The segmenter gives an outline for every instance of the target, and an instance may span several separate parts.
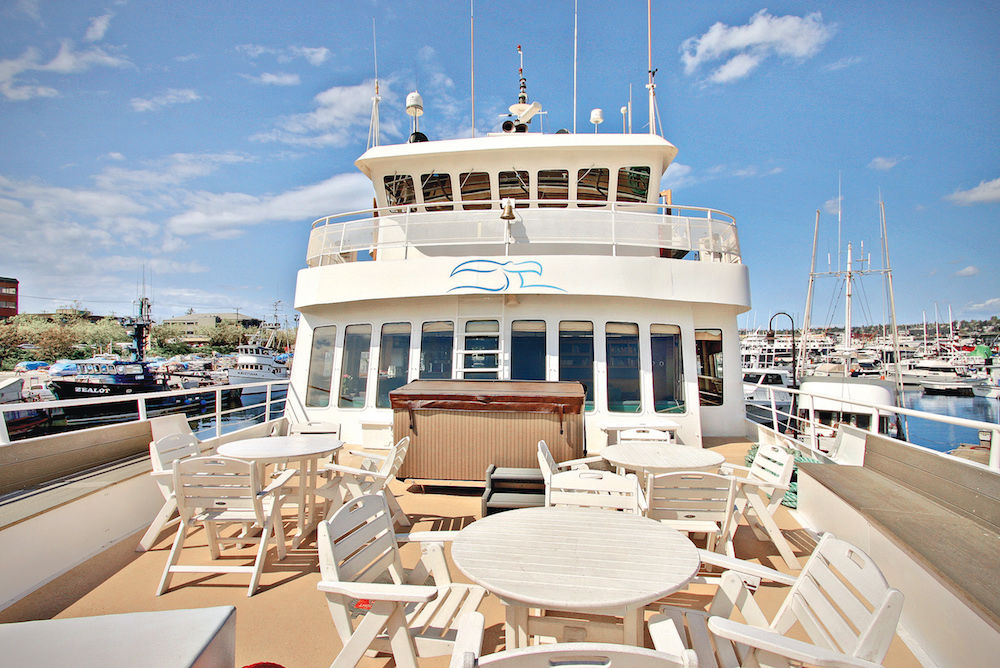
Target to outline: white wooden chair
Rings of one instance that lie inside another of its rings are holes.
[[[670,652],[689,646],[697,652],[699,666],[782,666],[797,665],[874,667],[880,665],[895,632],[903,602],[903,593],[889,586],[881,572],[868,555],[852,545],[829,534],[825,534],[791,588],[771,623],[767,620],[736,570],[727,571],[707,611],[667,606],[648,620],[650,634],[657,649]],[[811,643],[784,636],[795,624],[804,630]],[[746,623],[731,620],[730,616],[737,609]],[[776,580],[789,577],[777,572]]]
[[[451,655],[457,632],[458,621],[463,615],[474,612],[485,595],[485,589],[474,585],[453,583],[448,572],[442,541],[453,539],[455,532],[425,532],[395,536],[386,497],[376,494],[362,496],[349,500],[319,526],[317,539],[322,579],[316,587],[326,595],[330,612],[343,646],[330,668],[354,667],[367,650],[391,651],[397,667],[415,668],[417,657]],[[417,567],[409,573],[403,571],[398,545],[399,540],[420,542],[423,557]],[[431,576],[433,585],[423,584]]]
[[[734,477],[699,471],[680,471],[646,476],[646,516],[657,520],[670,527],[686,533],[704,533],[707,537],[706,548],[711,551],[723,551],[730,556],[734,556],[733,537],[735,530],[734,512],[736,483]]]
[[[458,635],[449,668],[475,668],[479,666],[490,666],[494,668],[551,668],[556,665],[562,668],[697,668],[697,657],[693,651],[684,649],[675,654],[626,645],[584,642],[548,644],[502,651],[482,657],[481,650],[484,625],[484,619],[481,613],[475,612],[467,615],[460,622]]]
[[[157,591],[158,596],[166,591],[173,573],[251,573],[248,596],[256,593],[270,540],[275,539],[279,561],[285,557],[285,538],[280,513],[283,500],[283,485],[298,472],[290,468],[264,488],[257,466],[251,462],[222,456],[209,455],[176,461],[174,465],[174,491],[181,522]],[[223,564],[193,565],[177,565],[188,532],[197,524],[204,525],[210,556],[216,561],[221,555],[220,546],[226,543],[259,543],[256,557],[252,566],[238,566]],[[236,537],[222,537],[219,532],[231,525],[246,526],[252,524],[262,528],[261,536],[252,536],[245,532]]]
[[[786,450],[775,445],[760,444],[750,467],[746,467],[727,463],[722,465],[722,473],[736,476],[737,489],[735,518],[744,517],[758,540],[772,542],[789,568],[800,569],[801,564],[773,518],[789,487],[794,470],[794,456]]]
[[[369,453],[350,452],[353,454],[360,454],[366,458],[358,468],[332,463],[320,468],[320,474],[330,476],[330,481],[318,489],[316,493],[331,501],[331,509],[347,500],[369,494],[383,494],[392,513],[393,521],[404,527],[411,527],[411,522],[400,506],[388,485],[395,477],[403,463],[410,443],[409,436],[403,438],[388,450],[385,456]]]
[[[136,551],[141,552],[149,550],[164,529],[178,522],[178,518],[171,519],[177,508],[173,487],[173,462],[178,459],[200,456],[202,454],[200,441],[191,433],[173,433],[150,442],[149,446],[152,469],[151,473],[164,499],[163,505],[137,546]]]
[[[618,510],[633,514],[644,514],[645,502],[636,474],[621,475],[608,471],[585,469],[567,470],[552,475],[546,485],[545,506],[564,506],[598,508],[610,510]]]
[[[556,462],[544,440],[540,440],[537,445],[537,456],[544,480],[547,484],[552,475],[561,471],[576,469],[596,468],[603,470],[608,470],[606,461],[598,455],[568,460],[560,463]]]

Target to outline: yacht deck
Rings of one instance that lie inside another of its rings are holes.
[[[134,552],[142,531],[62,576],[0,613],[0,622],[7,622],[226,605],[236,606],[236,667],[269,660],[287,668],[328,667],[341,647],[323,596],[315,588],[320,579],[315,539],[289,551],[287,558],[279,563],[271,550],[257,595],[246,597],[246,575],[234,574],[180,575],[174,578],[171,589],[160,598],[154,595],[174,535],[167,530],[148,553]],[[418,486],[396,481],[392,484],[402,507],[414,522],[413,530],[457,530],[479,518],[482,486]],[[772,544],[758,542],[749,528],[742,524],[735,537],[736,555],[788,573]],[[487,596],[480,609],[486,617],[484,654],[502,648],[504,608],[494,596]],[[806,557],[814,545],[811,535],[796,522],[794,514],[782,505],[776,519],[798,556]],[[708,585],[694,585],[670,598],[676,604],[706,608],[715,587]],[[707,445],[724,455],[728,461],[742,464],[749,442],[731,439],[707,439]],[[897,636],[883,663],[892,668],[921,665]],[[763,585],[756,596],[767,615],[774,615],[787,587]],[[209,559],[203,538],[196,532],[185,546],[185,560]],[[385,667],[394,665],[391,656],[364,658],[362,666]],[[419,546],[403,545],[404,564],[411,567],[419,556]],[[448,666],[448,657],[420,660],[422,666]],[[452,566],[454,579],[464,580],[462,573]],[[243,551],[252,558],[253,546]]]

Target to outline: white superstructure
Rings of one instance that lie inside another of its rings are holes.
[[[743,400],[737,315],[749,309],[749,282],[732,216],[711,209],[674,206],[657,188],[677,149],[658,135],[542,133],[521,130],[478,138],[415,142],[372,147],[355,163],[373,182],[376,208],[319,219],[312,227],[305,267],[298,274],[295,307],[301,314],[289,409],[301,418],[340,423],[345,441],[370,440],[372,428],[381,428],[380,440],[389,440],[389,391],[415,379],[579,380],[587,387],[586,417],[588,450],[605,445],[605,424],[647,424],[667,416],[679,424],[679,441],[698,446],[703,436],[738,433],[742,430]]]

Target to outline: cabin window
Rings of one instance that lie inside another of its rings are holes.
[[[578,171],[577,184],[577,200],[582,200],[607,202],[608,198],[609,178],[609,170],[605,168],[591,168]],[[577,206],[601,206],[601,204],[591,204],[581,203]]]
[[[465,351],[463,363],[465,379],[497,379],[499,362],[499,324],[497,320],[473,320],[466,323],[465,330],[464,347]]]
[[[460,189],[463,202],[463,210],[475,210],[490,209],[492,196],[489,172],[467,172],[460,175]],[[469,203],[482,200],[484,203]]]
[[[654,411],[661,413],[679,413],[684,411],[683,363],[681,355],[680,328],[674,325],[652,324],[650,328]]]
[[[498,176],[499,180],[499,195],[501,199],[511,198],[517,200],[528,200],[530,197],[530,184],[528,171],[501,171]],[[518,208],[528,207],[527,201],[523,202],[516,202],[515,205]]]
[[[348,325],[345,330],[344,349],[339,404],[340,408],[361,408],[365,406],[371,339],[371,325]]]
[[[386,192],[387,203],[389,207],[397,207],[414,204],[416,200],[413,179],[410,175],[397,175],[384,176],[384,184]],[[402,209],[396,209],[395,211],[402,211]]]
[[[305,401],[307,407],[329,407],[330,396],[332,384],[336,334],[336,326],[324,326],[313,329],[313,335],[308,374],[308,382]]]
[[[540,202],[538,207],[558,207],[563,208],[567,207],[566,201],[569,197],[568,170],[540,170],[537,175],[538,200],[562,200],[558,202]]]
[[[590,411],[594,410],[594,344],[593,323],[584,321],[561,321],[559,327],[559,381],[578,381],[583,384],[585,391],[585,410]]]
[[[449,321],[425,322],[422,328],[419,379],[451,379],[454,341],[454,324]]]
[[[608,410],[612,412],[638,413],[640,408],[639,337],[638,325],[633,323],[621,323],[609,322],[606,326],[606,351]]]
[[[643,203],[647,201],[650,178],[650,168],[646,166],[632,166],[619,169],[618,176],[616,201],[621,202],[634,202]]]
[[[533,380],[544,381],[546,377],[545,363],[546,359],[546,329],[545,322],[541,320],[519,320],[512,322],[511,335],[511,364],[510,379],[515,380]]]
[[[695,331],[696,349],[698,369],[699,397],[701,405],[710,406],[722,405],[724,396],[723,389],[723,352],[722,331],[718,329],[700,329]]]
[[[426,210],[430,211],[453,210],[452,200],[452,183],[450,174],[444,173],[430,173],[421,176],[422,190]],[[433,203],[443,202],[448,204],[435,204]]]
[[[380,346],[378,378],[376,392],[376,408],[386,408],[390,407],[389,392],[407,383],[408,375],[411,329],[410,323],[390,323],[383,325]]]

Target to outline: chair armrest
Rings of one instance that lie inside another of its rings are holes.
[[[164,470],[158,471],[154,470],[149,474],[154,478],[159,478],[172,479],[173,475],[173,470]]]
[[[339,594],[354,598],[387,601],[414,602],[426,602],[435,599],[438,595],[438,588],[433,586],[419,585],[405,585],[373,583],[328,581],[322,580],[317,585],[317,590],[325,592]]]
[[[372,471],[336,464],[327,464],[319,469],[319,473],[328,472],[332,472],[350,476],[383,480],[387,479],[387,476],[376,471]]]
[[[558,463],[557,466],[560,469],[570,469],[581,466],[586,467],[587,464],[594,463],[598,463],[604,461],[602,456],[597,455],[574,459]]]
[[[813,666],[841,668],[875,668],[881,665],[808,643],[789,638],[770,630],[744,624],[720,617],[713,616],[708,619],[708,628],[714,634],[734,642],[740,643],[785,657],[792,660]]]
[[[441,542],[452,541],[458,536],[458,531],[420,531],[411,533],[399,534],[395,534],[395,537],[398,542]]]
[[[738,486],[759,487],[767,487],[772,488],[776,491],[780,490],[785,491],[789,490],[789,485],[772,482],[745,477],[731,476],[736,482]]]
[[[751,469],[748,467],[730,463],[725,461],[720,467],[720,471],[725,475],[729,475],[738,470],[744,472],[748,474]]]
[[[798,578],[758,564],[699,548],[698,551],[700,559],[704,563],[721,567],[727,570],[731,570],[782,584],[793,585]]]
[[[388,454],[380,454],[372,452],[355,450],[348,450],[347,453],[354,456],[361,457],[367,459],[373,459],[383,461],[387,458]]]
[[[478,659],[481,655],[481,648],[485,622],[483,615],[478,612],[472,612],[465,615],[460,619],[449,668],[474,668]]]
[[[262,491],[258,493],[259,496],[263,496],[276,491],[288,483],[292,477],[298,473],[297,469],[286,469],[266,487]]]

